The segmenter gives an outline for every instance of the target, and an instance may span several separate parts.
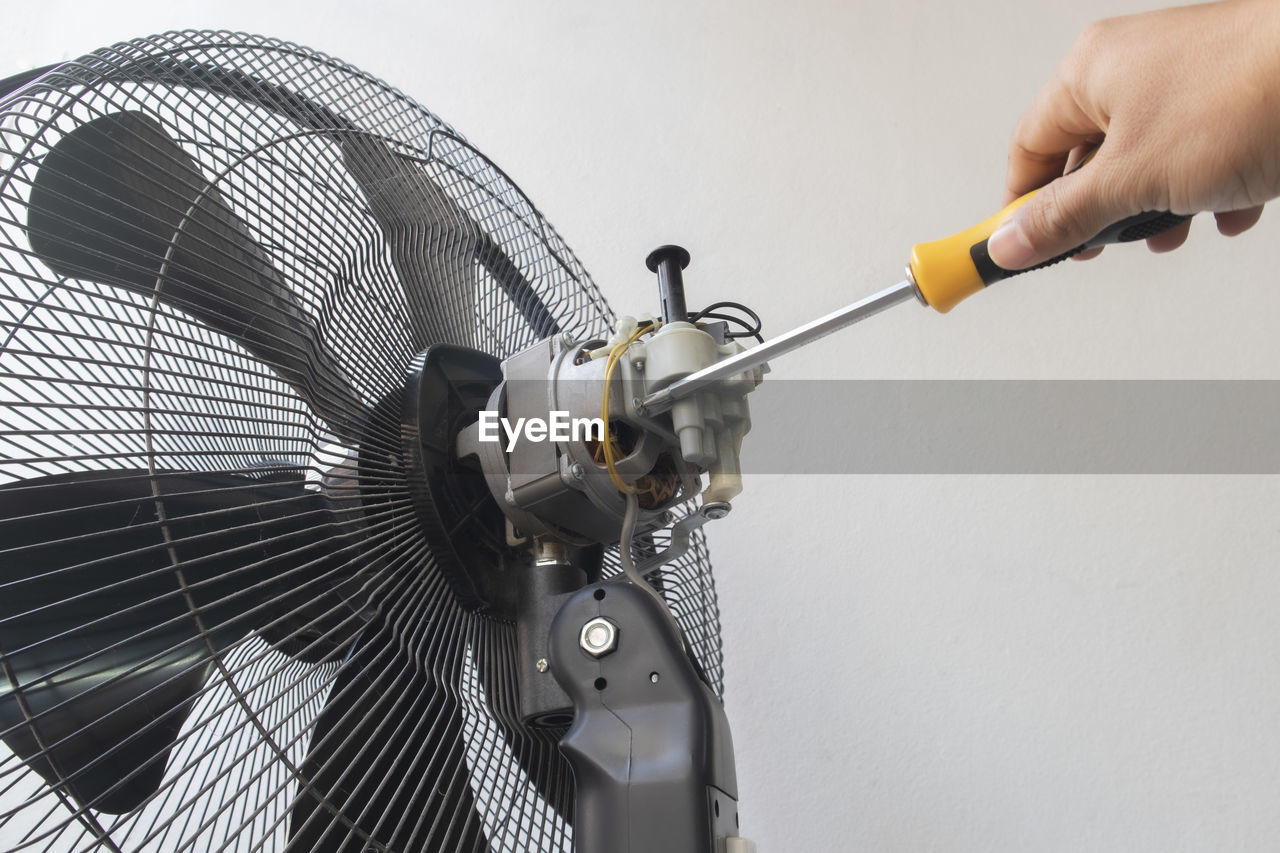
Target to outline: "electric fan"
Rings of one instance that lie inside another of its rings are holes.
[[[396,851],[738,850],[732,749],[720,704],[722,665],[716,595],[700,524],[728,512],[756,369],[660,410],[643,405],[646,394],[741,350],[731,314],[685,311],[679,272],[689,258],[669,246],[650,257],[663,291],[662,318],[616,318],[571,251],[509,179],[451,128],[396,90],[341,62],[290,43],[224,32],[184,32],[128,42],[0,85],[0,437],[0,839],[10,849]],[[569,413],[575,432],[556,442],[509,427]]]

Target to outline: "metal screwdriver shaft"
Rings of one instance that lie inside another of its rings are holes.
[[[677,401],[697,392],[710,384],[759,366],[770,359],[782,355],[849,326],[902,302],[916,297],[916,287],[909,278],[897,284],[713,365],[693,373],[650,395],[643,400],[642,408],[650,414],[664,411]]]

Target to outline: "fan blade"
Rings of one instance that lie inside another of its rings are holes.
[[[457,690],[451,690],[409,656],[386,621],[369,625],[340,671],[317,722],[301,773],[301,790],[291,809],[289,850],[298,853],[362,853],[371,840],[392,850],[446,850],[461,853],[486,853],[489,849],[471,791]]]
[[[52,70],[58,67],[57,63],[27,70],[7,77],[0,81],[0,97],[6,97]]]
[[[78,636],[85,645],[103,648],[119,643],[129,644],[115,654],[104,653],[82,657],[80,646],[56,645],[47,655],[25,654],[5,666],[18,689],[0,694],[0,724],[6,745],[52,786],[63,787],[79,804],[107,813],[122,814],[139,806],[161,786],[169,755],[194,702],[207,677],[211,660],[203,642],[186,639],[184,633],[137,637],[150,626],[113,619],[100,630],[84,631]],[[58,671],[58,676],[44,677],[40,671]],[[77,656],[70,664],[62,660],[69,654]]]
[[[411,316],[415,350],[441,341],[476,347],[480,263],[488,270],[540,339],[559,332],[559,326],[521,271],[460,204],[453,199],[413,159],[400,156],[383,141],[362,133],[340,136],[345,164],[367,197],[371,213],[389,243],[392,262],[403,287]]]
[[[540,339],[560,332],[560,326],[518,266],[480,225],[408,158],[397,155],[381,138],[361,132],[350,120],[291,89],[236,70],[196,63],[150,58],[137,67],[121,69],[121,73],[140,72],[139,80],[173,79],[193,88],[250,100],[268,110],[277,111],[305,127],[332,135],[342,148],[344,161],[369,200],[372,213],[391,246],[393,265],[405,288],[417,349],[443,341],[468,344],[477,319],[471,312],[455,318],[462,324],[450,327],[437,315],[441,306],[426,304],[438,290],[465,297],[468,312],[474,311],[478,280],[472,260],[484,265]]]
[[[114,471],[47,476],[0,487],[0,656],[8,689],[0,695],[0,738],[52,785],[62,784],[79,803],[117,814],[137,807],[160,786],[166,761],[216,654],[256,627],[332,603],[329,578],[342,569],[345,528],[324,496],[297,483],[274,483],[244,475]],[[350,638],[330,637],[336,647]]]
[[[65,135],[44,158],[31,188],[27,231],[33,248],[47,266],[63,276],[94,280],[158,298],[229,337],[272,368],[336,431],[345,426],[349,436],[363,409],[333,355],[325,351],[320,330],[247,229],[193,159],[152,118],[137,112],[118,112],[92,120]]]

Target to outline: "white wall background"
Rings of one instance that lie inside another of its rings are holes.
[[[722,594],[730,712],[738,746],[743,830],[767,851],[1273,850],[1280,835],[1280,484],[1275,477],[775,476],[754,478],[734,515],[711,531]],[[690,304],[735,297],[757,308],[774,334],[896,280],[912,243],[954,232],[999,204],[1006,139],[1015,119],[1081,28],[1095,18],[1150,6],[1147,0],[1055,2],[640,2],[268,3],[117,2],[26,4],[7,10],[0,34],[0,72],[56,61],[125,37],[190,25],[246,29],[310,44],[381,75],[451,122],[515,178],[575,249],[618,310],[649,310],[655,290],[641,259],[658,242],[680,242],[691,249]],[[1280,378],[1277,220],[1269,214],[1254,232],[1229,242],[1198,220],[1187,248],[1164,257],[1130,246],[1086,265],[1066,264],[972,301],[945,318],[907,306],[775,363],[775,377],[958,378]]]

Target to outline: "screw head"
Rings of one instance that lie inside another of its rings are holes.
[[[579,463],[573,463],[570,469],[571,476],[576,480],[583,480],[585,477],[585,468]]]
[[[595,617],[584,624],[580,632],[580,648],[595,658],[602,658],[615,650],[618,642],[618,628],[612,621],[604,617]]]
[[[632,362],[633,369],[638,373],[643,373],[645,368],[645,361],[642,359],[637,359]]]
[[[544,673],[549,669],[549,664],[546,658],[541,658],[535,664],[536,668],[539,673]]]

